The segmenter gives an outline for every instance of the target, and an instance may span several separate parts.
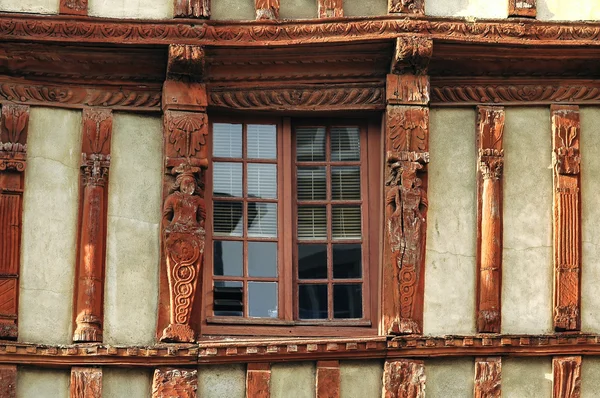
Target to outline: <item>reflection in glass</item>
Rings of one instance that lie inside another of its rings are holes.
[[[251,159],[276,159],[277,155],[276,136],[276,125],[257,125],[249,124],[247,127],[247,157]]]
[[[213,230],[215,236],[242,236],[243,232],[243,215],[242,210],[243,202],[213,202]]]
[[[324,127],[311,127],[309,128],[296,128],[296,152],[298,161],[325,161],[326,130]]]
[[[331,138],[331,161],[356,161],[360,160],[360,131],[358,127],[332,127],[330,132]]]
[[[360,206],[332,206],[332,239],[361,239],[361,217]]]
[[[248,297],[249,317],[274,318],[278,317],[277,294],[277,282],[248,282]]]
[[[327,227],[326,206],[300,206],[298,209],[298,239],[326,239],[327,235]]]
[[[252,202],[248,202],[248,237],[277,237],[277,203]]]
[[[250,277],[277,277],[277,242],[248,242],[248,272]]]
[[[214,301],[213,306],[214,316],[243,316],[243,283],[236,281],[214,281],[214,290],[213,297]]]
[[[326,171],[325,167],[298,167],[297,172],[297,190],[298,200],[326,200]]]
[[[328,319],[327,298],[327,284],[300,284],[298,288],[299,296],[299,319]]]
[[[214,275],[219,276],[243,276],[243,243],[240,241],[223,241],[215,240],[213,243]]]
[[[360,166],[351,166],[349,167],[331,167],[331,178],[332,200],[360,200]]]
[[[359,284],[334,284],[334,318],[362,318],[362,286]]]
[[[242,158],[242,124],[214,123],[213,126],[213,156],[217,157]]]
[[[221,196],[228,197],[242,197],[242,163],[220,162],[214,162],[212,166],[213,170],[213,196],[217,197]]]
[[[299,279],[327,279],[327,244],[300,244],[298,247],[298,275]]]
[[[361,259],[361,244],[332,244],[333,264],[333,277],[337,279],[361,278],[362,274]]]
[[[277,165],[273,164],[248,163],[247,169],[248,196],[254,198],[273,199],[277,199]]]

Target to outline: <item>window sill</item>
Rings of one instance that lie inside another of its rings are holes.
[[[206,324],[242,325],[267,326],[306,326],[329,327],[371,327],[372,325],[371,321],[367,320],[343,320],[331,321],[309,320],[291,321],[276,319],[257,318],[225,317],[213,317],[207,317]]]

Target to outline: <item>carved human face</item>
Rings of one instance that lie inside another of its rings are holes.
[[[186,177],[182,178],[180,185],[180,191],[185,194],[187,195],[191,195],[194,193],[195,189],[195,182],[193,177]]]

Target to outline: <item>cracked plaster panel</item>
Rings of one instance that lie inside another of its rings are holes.
[[[382,390],[383,368],[383,362],[378,360],[357,360],[355,361],[340,361],[340,394],[341,398],[356,398],[375,397],[380,395]]]
[[[19,12],[26,13],[49,14],[58,14],[59,10],[59,0],[0,0],[0,12]]]
[[[457,334],[471,334],[475,332],[475,269],[476,237],[476,173],[475,128],[476,113],[474,109],[448,109],[432,108],[430,114],[430,162],[428,166],[428,208],[424,310],[424,333],[432,335]]]
[[[430,360],[425,360],[425,367],[426,385],[425,392],[427,398],[448,398],[469,397],[473,396],[474,384],[473,374],[474,370],[474,362],[472,358],[456,358],[454,359]]]
[[[551,357],[534,358],[516,358],[502,357],[502,375],[501,386],[503,398],[528,398],[551,397],[553,388],[552,373],[552,361]]]
[[[537,19],[542,20],[600,20],[600,2],[597,0],[578,0],[577,2],[561,0],[537,0]]]
[[[271,368],[271,383],[270,388],[271,398],[287,398],[291,397],[298,398],[315,398],[315,387],[316,373],[315,363],[311,362],[303,362],[301,363],[274,363]]]
[[[551,161],[551,121],[549,108],[516,108],[506,107],[506,114],[504,140],[504,150],[505,158],[503,184],[503,206],[504,210],[503,231],[502,333],[529,334],[552,333],[552,327],[552,195],[553,191]]]
[[[58,370],[42,369],[26,367],[19,367],[17,374],[17,398],[69,398],[70,370]]]
[[[462,17],[487,18],[508,18],[508,5],[507,0],[427,0],[425,3],[425,14],[433,16]]]
[[[313,19],[318,17],[317,4],[317,0],[282,0],[280,6],[280,19]]]
[[[212,0],[211,5],[211,20],[255,20],[255,11],[254,0]]]
[[[243,364],[230,364],[226,365],[212,365],[200,366],[198,369],[198,396],[205,398],[219,398],[223,397],[232,398],[245,398],[246,394],[246,390],[245,386],[246,380],[246,366]]]
[[[114,113],[109,184],[106,275],[105,288],[104,342],[108,344],[152,344],[155,338],[158,291],[159,251],[159,225],[161,213],[162,173],[162,123],[159,117]]]
[[[350,17],[355,16],[366,16],[387,15],[388,11],[388,0],[372,0],[368,1],[362,0],[344,0],[343,4],[344,16]]]
[[[129,19],[168,19],[173,17],[173,13],[174,5],[173,0],[89,0],[88,5],[88,15],[98,17],[122,18]]]
[[[600,390],[600,357],[585,356],[582,360],[581,379],[581,398],[597,398]]]
[[[79,192],[79,171],[81,140],[81,111],[31,107],[30,117],[23,211],[23,225],[21,255],[19,306],[19,337],[20,341],[52,344],[66,344],[71,342],[72,324],[72,312]]]
[[[151,396],[151,388],[152,384],[153,370],[139,369],[130,369],[110,368],[104,367],[102,371],[102,398],[146,398]]]

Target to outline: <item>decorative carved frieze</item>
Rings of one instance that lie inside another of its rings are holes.
[[[80,367],[73,367],[71,371],[70,394],[70,398],[102,398],[102,368]]]
[[[419,75],[426,74],[427,70],[433,51],[433,41],[428,37],[413,35],[401,35],[396,40],[395,52],[392,59],[391,69],[391,73],[396,74],[412,74]]]
[[[386,360],[384,367],[382,398],[425,398],[425,379],[424,362],[419,360],[398,359],[400,360]]]
[[[60,0],[60,4],[59,13],[69,15],[87,15],[88,9],[88,0]]]
[[[210,18],[210,0],[174,0],[174,17],[191,18]]]
[[[501,398],[501,357],[479,357],[475,359],[474,398]]]
[[[319,18],[343,17],[343,0],[318,0],[318,12]]]
[[[505,117],[504,108],[482,106],[478,108],[477,133],[478,165],[477,170],[478,202],[477,259],[477,332],[500,333],[501,313],[502,250],[503,246],[502,241],[502,173],[504,160],[502,143]]]
[[[388,0],[388,12],[391,13],[419,14],[425,14],[424,4],[425,0]]]
[[[17,374],[17,365],[0,365],[0,396],[4,398],[16,398]]]
[[[581,254],[582,250],[581,229],[580,152],[580,121],[579,110],[577,106],[568,106],[552,105],[552,129],[554,198],[553,202],[554,214],[554,306],[553,323],[556,331],[576,331],[580,329],[581,317],[580,311],[581,295]]]
[[[279,19],[280,0],[255,0],[255,4],[256,20],[275,20]]]
[[[580,398],[581,394],[581,366],[582,358],[579,356],[571,356],[567,357],[553,357],[553,398]]]
[[[197,370],[193,369],[171,368],[160,368],[155,370],[153,379],[152,392],[152,398],[170,398],[174,397],[183,398],[196,398],[197,390]]]
[[[332,360],[334,361],[318,361],[316,371],[316,398],[340,398],[340,368],[339,361]]]
[[[246,375],[246,397],[259,398],[270,398],[270,384],[271,374],[270,363],[248,363]]]
[[[509,0],[509,17],[524,17],[535,18],[537,13],[536,10],[536,0]]]

